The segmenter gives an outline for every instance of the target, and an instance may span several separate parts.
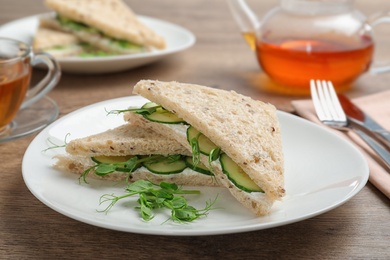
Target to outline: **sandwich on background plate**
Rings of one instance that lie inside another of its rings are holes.
[[[109,53],[126,54],[145,52],[155,49],[164,49],[166,44],[164,38],[159,35],[140,21],[132,10],[121,0],[45,0],[46,6],[56,12],[55,16],[41,17],[41,23],[45,23],[45,27],[73,34],[82,42]]]
[[[201,165],[193,166],[191,153],[181,145],[172,139],[160,135],[149,129],[145,129],[131,124],[126,124],[116,128],[97,134],[86,137],[73,140],[66,145],[66,154],[57,155],[56,158],[55,168],[78,174],[87,182],[88,178],[103,179],[114,181],[126,180],[135,181],[140,179],[149,180],[156,183],[164,181],[171,182],[181,185],[208,186],[220,186],[212,173],[205,167]]]
[[[285,195],[284,182],[284,164],[280,129],[275,107],[273,105],[257,101],[232,91],[221,90],[198,85],[173,82],[165,82],[146,80],[138,82],[134,89],[133,93],[138,94],[153,102],[145,104],[141,109],[133,109],[125,113],[125,119],[167,137],[174,139],[192,153],[194,165],[201,163],[207,166],[221,184],[228,189],[237,200],[258,215],[264,215],[269,213],[274,202],[281,199]]]
[[[107,56],[112,54],[102,51],[94,47],[89,44],[81,42],[77,37],[72,34],[44,27],[44,25],[40,25],[37,29],[33,39],[33,47],[34,51],[39,52],[44,52],[48,53],[57,58],[64,57],[88,57]]]

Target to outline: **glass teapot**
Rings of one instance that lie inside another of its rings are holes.
[[[353,0],[281,0],[279,6],[269,11],[261,21],[256,16],[247,5],[244,0],[228,0],[230,9],[241,30],[245,39],[256,53],[259,64],[265,73],[276,83],[273,91],[286,94],[309,94],[309,79],[315,79],[332,80],[337,91],[343,91],[349,89],[352,82],[358,78],[361,74],[369,70],[372,62],[374,50],[374,43],[372,31],[373,26],[386,22],[390,23],[390,17],[386,15],[378,15],[369,22],[365,16],[353,7]],[[378,68],[372,68],[374,72],[390,70],[390,66]]]

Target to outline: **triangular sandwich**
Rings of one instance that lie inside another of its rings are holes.
[[[41,19],[46,25],[58,30],[72,33],[82,41],[90,44],[104,51],[122,54],[143,52],[155,49],[161,49],[165,48],[165,40],[153,30],[140,21],[132,10],[121,0],[45,0],[46,6],[56,12],[56,17],[42,17]]]
[[[195,165],[198,160],[209,167],[219,182],[225,186],[237,200],[258,215],[263,215],[269,213],[274,202],[281,199],[285,195],[283,155],[280,128],[275,106],[239,94],[235,92],[211,88],[199,85],[145,80],[139,82],[134,88],[134,93],[139,94],[153,102],[144,105],[142,110],[133,109],[125,114],[125,119],[134,122],[161,134],[174,139],[192,152]]]

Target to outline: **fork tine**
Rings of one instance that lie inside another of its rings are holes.
[[[331,81],[319,80],[312,80],[310,81],[312,97],[316,112],[318,116],[321,121],[335,121],[339,122],[342,121],[346,121],[346,117],[344,112],[339,101]]]
[[[311,80],[310,82],[311,94],[312,100],[317,114],[321,121],[322,120],[328,117],[325,114],[324,109],[320,100],[317,89],[318,81],[317,79],[317,85],[315,80]]]
[[[332,94],[331,96],[332,89],[334,93],[334,90],[332,85],[329,85],[329,82],[323,80],[319,83],[321,83],[321,87],[320,96],[321,94],[323,95],[322,99],[325,103],[326,108],[330,118],[335,119],[337,120],[338,116],[337,112],[336,111],[335,105],[334,105],[337,100],[338,103],[338,99],[334,100]]]
[[[328,89],[330,96],[330,97],[333,101],[333,106],[338,119],[343,121],[347,120],[346,117],[345,113],[341,105],[335,90],[331,81],[328,81]]]

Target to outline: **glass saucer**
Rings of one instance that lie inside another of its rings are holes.
[[[0,136],[0,143],[9,141],[31,134],[42,129],[46,126],[52,122],[58,117],[59,113],[59,109],[55,101],[50,98],[46,96],[33,104],[19,111],[16,116],[10,124],[9,128],[6,133]]]

